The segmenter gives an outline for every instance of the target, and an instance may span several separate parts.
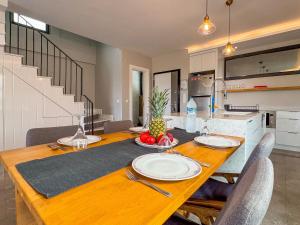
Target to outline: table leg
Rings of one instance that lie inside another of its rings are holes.
[[[37,224],[33,216],[22,198],[16,187],[15,191],[16,209],[16,219],[17,225],[37,225]]]

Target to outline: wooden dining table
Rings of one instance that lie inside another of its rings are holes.
[[[200,145],[192,141],[175,147],[175,150],[193,159],[211,164],[209,168],[203,166],[201,174],[192,179],[181,181],[161,181],[144,178],[153,184],[168,192],[172,193],[172,197],[167,197],[140,183],[129,180],[125,174],[125,170],[129,168],[124,168],[67,191],[51,198],[46,198],[35,191],[23,178],[16,168],[16,164],[36,159],[40,159],[56,155],[64,154],[74,151],[71,147],[61,150],[51,150],[47,144],[30,147],[0,152],[1,162],[15,185],[16,209],[17,225],[35,225],[33,224],[57,225],[159,225],[164,223],[203,183],[236,151],[238,147],[223,149],[214,149]],[[89,147],[99,146],[128,139],[136,136],[128,132],[119,132],[115,133],[101,135],[102,140],[100,142],[93,144]],[[238,140],[243,143],[243,138],[237,137],[230,137]]]

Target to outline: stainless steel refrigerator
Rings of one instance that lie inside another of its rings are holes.
[[[209,72],[205,72],[191,73],[189,76],[189,82],[188,80],[189,88],[188,87],[189,98],[192,96],[197,105],[197,111],[209,111],[210,99],[212,92],[214,95],[214,83],[215,75],[214,71],[207,71]]]

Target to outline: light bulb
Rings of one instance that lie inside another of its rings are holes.
[[[223,51],[223,54],[226,56],[228,56],[234,53],[236,49],[235,49],[231,43],[232,42],[228,42],[225,47]]]
[[[202,35],[208,35],[216,31],[216,27],[209,18],[208,16],[205,16],[203,21],[201,25],[198,28],[198,33],[200,33]]]

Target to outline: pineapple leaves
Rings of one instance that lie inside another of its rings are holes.
[[[152,94],[152,97],[149,97],[149,101],[150,107],[152,114],[153,117],[156,118],[162,117],[164,113],[169,100],[168,98],[169,94],[169,90],[167,89],[166,89],[163,91],[159,91],[157,87],[154,87]]]

